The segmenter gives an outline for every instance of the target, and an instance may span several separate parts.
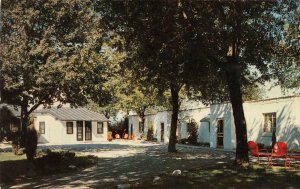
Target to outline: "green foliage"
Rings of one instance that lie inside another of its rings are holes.
[[[73,0],[65,0],[61,1],[51,0],[46,1],[42,0],[31,2],[24,0],[18,1],[14,0],[12,1],[3,1],[1,9],[2,28],[1,35],[0,85],[1,101],[21,106],[21,110],[23,114],[21,120],[22,132],[21,144],[25,145],[26,132],[28,124],[28,117],[35,109],[41,105],[45,107],[50,106],[57,101],[61,103],[70,103],[74,106],[82,105],[86,104],[88,99],[94,100],[97,104],[102,105],[106,104],[112,99],[110,88],[110,78],[115,76],[119,61],[123,59],[124,54],[117,50],[117,46],[122,43],[122,39],[112,32],[105,30],[99,14],[94,11],[93,2],[88,0],[79,1]]]
[[[299,36],[300,30],[300,5],[295,1],[284,1],[279,4],[277,11],[278,15],[278,20],[280,20],[283,26],[282,35],[283,33],[280,43],[280,49],[278,49],[278,56],[275,64],[271,67],[278,79],[278,83],[284,88],[291,89],[299,89],[300,85],[300,41],[300,34]]]
[[[109,131],[112,131],[113,133],[113,137],[115,137],[115,133],[116,134],[118,133],[122,138],[124,133],[125,132],[129,132],[127,131],[128,127],[128,117],[125,117],[125,119],[109,125]]]
[[[171,91],[171,99],[173,110],[171,128],[176,128],[178,110],[180,106],[179,93],[184,86],[190,97],[197,98],[207,104],[224,101],[230,99],[236,99],[237,104],[241,106],[242,101],[240,89],[245,95],[245,99],[256,99],[261,98],[259,89],[256,93],[252,93],[253,85],[257,82],[263,82],[273,77],[269,70],[274,58],[274,51],[278,46],[282,32],[282,26],[275,13],[278,2],[262,2],[218,1],[205,2],[197,1],[185,1],[171,2],[159,1],[157,2],[146,2],[142,4],[138,2],[115,2],[111,4],[113,15],[120,17],[120,22],[116,21],[111,24],[116,24],[125,37],[128,54],[124,66],[131,70],[135,79],[146,86],[153,86],[158,89],[158,94],[162,94],[167,91]],[[170,144],[174,144],[175,129],[171,129]],[[230,48],[232,60],[227,56]],[[233,70],[237,70],[236,74],[231,74]],[[111,19],[112,13],[107,17]],[[229,92],[229,88],[234,89]],[[235,117],[236,121],[240,119]]]
[[[42,160],[43,159],[42,161],[46,161],[48,165],[49,164],[50,165],[61,164],[63,157],[63,153],[59,152],[52,152],[51,150],[47,150],[46,154],[47,155],[43,156]]]
[[[64,151],[52,151],[49,149],[47,149],[46,154],[41,157],[42,158],[37,159],[37,162],[41,164],[42,164],[43,167],[48,166],[57,166],[67,162],[71,162],[73,161],[75,157],[75,153],[74,152]],[[70,163],[67,163],[68,164]]]
[[[92,100],[88,100],[88,103],[86,105],[87,108],[91,110],[102,114],[108,119],[110,119],[112,117],[116,116],[117,112],[118,111],[116,106],[115,101],[110,101],[110,103],[106,105],[101,105],[101,106],[93,101]]]
[[[195,121],[195,120],[190,121],[192,122],[187,123],[187,131],[189,134],[189,135],[187,139],[189,144],[197,144],[198,134],[198,125]]]
[[[148,141],[152,141],[154,138],[153,139],[154,135],[154,130],[152,122],[148,122],[148,126],[147,139]]]
[[[187,144],[188,143],[188,139],[187,138],[183,138],[179,140],[178,143],[181,144]]]
[[[3,34],[1,45],[1,55],[2,59],[1,64],[2,100],[9,101],[15,104],[21,104],[25,97],[28,98],[29,103],[33,105],[39,104],[50,105],[55,101],[60,101],[61,103],[70,102],[76,104],[82,104],[86,102],[86,96],[97,99],[103,103],[107,102],[109,92],[103,86],[108,80],[113,70],[110,70],[114,64],[110,65],[111,61],[117,62],[118,56],[113,49],[114,42],[117,43],[121,40],[112,35],[108,37],[103,32],[101,24],[100,16],[94,12],[90,1],[75,1],[71,0],[57,1],[35,1],[33,4],[26,1],[4,1],[2,6]]]

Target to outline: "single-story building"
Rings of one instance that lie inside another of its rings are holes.
[[[81,143],[85,141],[94,141],[94,142],[107,140],[108,123],[108,119],[103,115],[92,111],[85,108],[71,108],[64,107],[60,108],[56,108],[44,109],[38,110],[34,112],[34,118],[35,126],[39,134],[39,143],[51,143],[64,144]]]
[[[248,141],[252,140],[258,143],[264,144],[266,146],[272,146],[272,140],[287,142],[289,149],[300,149],[300,95],[292,96],[245,102],[243,104],[247,127],[247,131]],[[234,121],[231,104],[229,103],[214,103],[209,108],[205,107],[192,109],[181,110],[179,116],[177,132],[178,139],[188,138],[187,125],[192,119],[198,124],[198,142],[209,143],[211,148],[220,148],[232,150],[236,149],[236,137]],[[146,115],[145,120],[144,134],[147,135],[147,129],[149,126],[154,128],[154,137],[158,139],[158,141],[167,143],[169,139],[171,120],[171,111],[163,111],[156,114]],[[129,129],[133,131],[133,133],[142,133],[139,126],[141,121],[137,115],[129,115]]]
[[[153,129],[153,137],[157,139],[158,142],[168,143],[169,141],[171,122],[171,117],[172,111],[160,111],[155,114],[147,114],[145,117],[144,127],[142,126],[141,119],[138,115],[134,114],[129,115],[129,121],[128,119],[129,127],[129,133],[130,135],[134,134],[138,137],[142,135],[146,136],[149,128],[152,127]],[[196,121],[198,128],[198,142],[209,143],[209,121],[207,118],[210,112],[210,107],[203,107],[191,109],[181,110],[179,114],[177,130],[177,138],[179,139],[188,138],[187,125],[192,121]]]

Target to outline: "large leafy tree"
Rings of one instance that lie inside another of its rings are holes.
[[[131,70],[133,70],[133,77],[139,80],[140,84],[149,87],[156,88],[158,93],[162,95],[164,92],[169,91],[171,95],[172,113],[170,137],[168,151],[172,152],[176,151],[175,145],[178,114],[180,107],[180,103],[179,94],[185,85],[191,81],[191,76],[196,80],[201,81],[205,74],[193,74],[198,72],[202,73],[206,73],[206,64],[202,54],[193,48],[193,42],[191,39],[193,32],[188,26],[183,17],[177,3],[173,1],[158,1],[154,2],[146,2],[142,4],[137,2],[121,2],[113,3],[112,7],[118,10],[117,14],[121,23],[123,30],[119,30],[124,34],[127,44],[128,56],[124,65]]]
[[[47,106],[51,105],[56,101],[63,103],[69,102],[75,105],[80,105],[87,102],[87,97],[95,99],[104,103],[109,99],[109,92],[105,86],[111,75],[111,70],[108,65],[112,59],[109,52],[115,52],[108,50],[119,44],[120,39],[109,33],[105,33],[101,23],[100,15],[94,12],[93,2],[86,0],[81,1],[69,0],[59,1],[51,0],[45,1],[41,0],[35,1],[30,1],[22,0],[20,1],[2,1],[2,22],[1,45],[0,78],[1,100],[21,107],[21,126],[22,133],[20,139],[20,145],[25,146],[28,153],[31,143],[36,149],[36,142],[32,142],[31,138],[27,137],[31,131],[27,127],[30,114],[41,105]],[[32,154],[27,153],[28,159],[33,159]]]
[[[141,7],[138,3],[130,2],[114,4],[116,8],[125,12],[122,31],[129,31],[127,37],[129,49],[133,51],[127,65],[134,70],[138,70],[136,77],[147,77],[146,83],[151,83],[162,91],[171,90],[173,110],[169,151],[175,151],[174,141],[179,107],[178,93],[183,86],[192,87],[206,100],[218,99],[222,101],[226,96],[220,95],[227,91],[232,105],[236,128],[237,144],[236,163],[243,163],[248,161],[246,124],[242,104],[242,90],[256,82],[262,82],[273,77],[270,68],[274,59],[281,36],[283,26],[276,14],[277,2],[221,1],[208,2],[176,1],[145,2]],[[213,91],[211,96],[207,89]]]
[[[242,95],[242,89],[256,82],[262,82],[271,78],[274,76],[270,69],[275,63],[278,56],[277,52],[281,38],[283,27],[277,13],[278,2],[260,1],[261,2],[245,1],[215,1],[217,2],[204,3],[198,2],[192,6],[190,2],[183,2],[183,10],[185,10],[190,25],[198,26],[198,35],[194,37],[195,43],[195,48],[199,48],[205,56],[217,69],[220,77],[224,79],[232,106],[235,126],[237,146],[236,147],[236,163],[241,164],[248,162],[247,136],[246,123],[242,104],[243,100]]]
[[[239,31],[235,31],[237,23],[236,19],[240,7],[236,7],[237,2],[209,2],[196,2],[186,1],[182,2],[178,1],[145,2],[142,6],[138,3],[128,2],[115,4],[116,9],[126,10],[125,15],[121,16],[127,37],[129,49],[132,53],[127,62],[127,66],[133,70],[139,70],[134,72],[136,78],[141,78],[145,77],[144,83],[150,84],[154,86],[161,92],[170,91],[172,104],[172,115],[169,151],[176,151],[175,146],[175,142],[178,114],[180,106],[179,93],[180,89],[186,89],[195,96],[199,96],[204,102],[208,103],[226,100],[230,96],[232,100],[237,129],[238,141],[240,141],[239,136],[243,135],[243,144],[238,142],[238,153],[241,145],[246,158],[247,156],[245,141],[247,141],[245,120],[243,123],[243,116],[241,92],[241,82],[250,84],[250,74],[245,63],[242,67],[242,74],[246,77],[240,78],[240,71],[236,72],[239,66],[231,61],[236,59],[240,55],[234,54],[230,57],[227,56],[228,49],[239,36]],[[247,56],[242,57],[246,59],[254,54],[254,43],[250,41],[248,44],[252,46],[250,50],[247,49]],[[251,59],[251,63],[259,60],[256,65],[265,63],[256,56]],[[256,32],[251,36],[246,37],[263,37],[265,33],[255,36],[259,32]],[[256,12],[256,17],[260,17],[265,8],[261,8],[261,12]],[[244,30],[249,30],[246,34],[250,35],[252,26]],[[266,73],[266,66],[261,66],[260,69]],[[249,16],[242,22],[247,22],[250,16]],[[266,46],[263,42],[257,44],[259,45],[264,44],[262,48]],[[227,94],[227,85],[230,89]],[[261,53],[266,56],[267,54],[262,51]],[[245,124],[240,127],[240,122]],[[256,4],[256,9],[260,6]],[[248,14],[245,10],[243,14]],[[249,13],[252,17],[252,12]]]

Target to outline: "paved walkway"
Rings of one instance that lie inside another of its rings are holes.
[[[178,146],[179,153],[167,153],[167,145],[146,143],[128,142],[112,142],[114,143],[77,145],[57,146],[51,146],[53,149],[59,147],[62,149],[73,150],[79,151],[87,155],[94,155],[99,158],[97,163],[92,167],[79,172],[77,171],[70,173],[58,174],[36,180],[29,181],[12,186],[9,188],[116,188],[117,184],[142,182],[144,180],[148,180],[152,181],[154,177],[164,174],[170,174],[175,170],[179,169],[184,172],[188,172],[189,170],[202,169],[217,164],[227,163],[235,157],[233,152],[218,151],[207,148],[187,148],[183,146]],[[42,146],[41,146],[38,148],[47,148]]]

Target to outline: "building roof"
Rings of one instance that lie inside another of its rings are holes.
[[[1,104],[0,105],[0,109],[5,109],[9,110],[12,114],[13,116],[17,117],[21,117],[21,108],[17,106],[13,105],[10,105],[3,103]]]
[[[259,100],[253,100],[245,101],[242,103],[257,103],[261,102],[274,101],[282,100],[287,99],[300,98],[300,94],[297,94],[289,96],[284,96],[272,98],[263,99]],[[224,101],[226,102],[221,102],[210,104],[213,105],[224,104],[228,104],[231,102],[229,101]]]
[[[103,114],[99,114],[99,113],[89,110],[85,108],[69,108],[64,107],[60,108],[56,108],[44,109],[35,111],[36,114],[40,113],[43,114],[47,113],[50,114],[56,118],[63,121],[98,121],[105,122],[109,121]]]

